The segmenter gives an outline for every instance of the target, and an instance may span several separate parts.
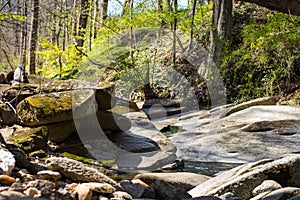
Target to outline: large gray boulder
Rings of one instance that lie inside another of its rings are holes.
[[[300,185],[300,155],[295,155],[276,160],[263,160],[243,165],[227,171],[221,173],[215,177],[199,185],[193,189],[188,192],[192,197],[197,197],[211,195],[221,195],[230,192],[241,199],[249,199],[254,196],[252,196],[252,192],[256,187],[260,185],[266,180],[274,180],[281,185],[287,185],[291,187],[296,187]]]

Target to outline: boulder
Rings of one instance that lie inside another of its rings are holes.
[[[280,184],[275,181],[271,180],[265,180],[263,183],[255,188],[254,188],[253,192],[252,192],[254,196],[255,196],[261,193],[266,192],[272,191],[282,188]]]
[[[11,174],[15,166],[15,164],[16,162],[14,157],[13,154],[8,151],[4,149],[3,148],[2,150],[0,146],[0,171],[1,170],[0,174],[9,175]]]
[[[300,175],[300,155],[294,155],[275,160],[263,160],[243,165],[227,171],[221,173],[215,177],[199,185],[188,192],[192,197],[198,197],[208,195],[221,195],[227,192],[232,192],[234,196],[238,197],[241,199],[249,199],[253,197],[252,192],[256,187],[262,184],[265,180],[269,180],[271,179],[277,182],[281,185],[287,185],[293,187],[300,186],[300,179],[298,178]]]
[[[48,131],[46,127],[40,127],[36,128],[24,128],[18,129],[11,134],[7,140],[13,143],[23,150],[28,153],[31,152],[46,148],[47,147],[47,143]]]
[[[91,89],[95,91],[95,98],[98,104],[98,108],[102,110],[106,110],[110,109],[114,107],[116,103],[116,99],[114,97],[114,86],[113,84],[103,83],[96,84],[94,83],[88,82],[81,80],[69,79],[71,80],[55,80],[47,83],[42,86],[41,91],[47,93],[58,92],[67,91],[78,90],[87,89]]]
[[[37,174],[40,179],[48,180],[52,180],[56,181],[60,179],[61,177],[60,173],[58,172],[53,171],[49,170],[42,170],[44,171],[39,171]]]
[[[134,177],[134,179],[139,179],[146,183],[155,189],[156,194],[156,198],[163,199],[178,199],[178,200],[191,197],[187,194],[187,191],[204,182],[210,179],[210,177],[203,175],[185,172],[178,172],[176,173],[147,173],[139,174]]]
[[[60,143],[64,141],[71,135],[76,132],[76,128],[73,120],[67,120],[69,121],[58,122],[45,125],[48,129],[48,140],[49,140],[56,143]]]
[[[110,184],[104,183],[92,182],[88,182],[90,183],[82,183],[81,185],[89,187],[92,191],[100,193],[109,194],[110,194],[116,191],[116,189],[112,186]]]
[[[12,107],[7,104],[0,104],[0,118],[3,124],[7,125],[11,125],[16,124],[18,119],[17,120],[17,116]]]
[[[23,124],[30,126],[35,126],[65,121],[73,119],[73,115],[76,118],[84,117],[92,113],[95,113],[97,109],[97,105],[93,99],[94,91],[92,90],[75,90],[73,91],[60,92],[45,94],[40,94],[29,97],[25,99],[17,105],[17,112]]]
[[[119,188],[119,184],[98,170],[80,162],[72,159],[59,157],[51,157],[53,158],[49,158],[45,161],[47,165],[47,167],[51,170],[58,171],[64,176],[74,181],[85,182],[93,182],[108,183],[115,187]]]

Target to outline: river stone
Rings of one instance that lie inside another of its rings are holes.
[[[260,98],[244,102],[244,103],[239,104],[232,107],[229,107],[227,113],[226,111],[226,116],[228,116],[234,113],[245,109],[253,106],[264,105],[276,105],[277,101],[276,97],[262,97],[264,98]]]
[[[18,129],[9,136],[8,141],[10,141],[22,149],[26,152],[31,152],[46,148],[47,147],[47,143],[48,131],[46,127],[30,128],[26,127],[28,128],[24,128]]]
[[[210,179],[210,177],[203,175],[185,172],[177,172],[175,173],[147,173],[139,174],[134,177],[134,179],[139,179],[146,183],[155,189],[157,196],[161,199],[182,199],[191,197],[187,194],[187,191],[204,182]]]
[[[0,168],[2,172],[2,174],[6,175],[10,175],[12,172],[15,166],[16,162],[13,154],[10,152],[4,149],[0,149]]]
[[[52,180],[56,181],[60,179],[61,177],[60,173],[58,172],[53,171],[49,170],[42,170],[44,171],[39,171],[37,174],[40,179],[48,180]]]
[[[5,186],[10,186],[17,181],[16,180],[16,179],[10,176],[6,175],[0,175],[0,185]]]
[[[58,92],[46,94],[40,94],[29,97],[24,100],[17,105],[17,112],[23,124],[30,126],[35,126],[70,120],[75,116],[77,118],[84,117],[94,112],[98,109],[93,97],[95,91],[91,90],[75,90],[73,91]]]
[[[75,194],[76,192],[78,196],[78,200],[91,200],[92,198],[92,191],[90,187],[80,184],[76,187],[75,192]]]
[[[0,104],[0,118],[3,124],[8,125],[12,125],[17,123],[17,118],[16,114],[12,108],[7,104]]]
[[[82,183],[81,185],[89,187],[92,191],[101,193],[110,194],[116,191],[116,189],[112,186],[110,184],[104,183],[92,182],[88,182],[90,183]]]
[[[46,92],[44,93],[58,92],[75,90],[90,89],[94,90],[95,92],[95,98],[98,104],[98,108],[102,110],[106,110],[110,109],[114,107],[116,103],[116,99],[114,97],[114,85],[109,83],[97,83],[97,84],[81,80],[69,79],[71,80],[55,80],[50,82],[43,85],[41,91]]]
[[[287,199],[289,198],[300,194],[300,188],[292,187],[286,187],[284,188],[278,189],[268,194],[261,199],[264,200],[276,200]]]
[[[113,193],[112,196],[111,200],[113,199],[118,200],[116,199],[125,200],[132,200],[132,199],[131,195],[125,192],[121,191],[117,191]]]
[[[115,187],[119,187],[119,186],[116,181],[113,180],[107,176],[96,169],[89,166],[78,161],[72,159],[59,157],[50,157],[52,158],[48,158],[45,162],[50,170],[58,171],[64,176],[74,181],[85,182],[93,182],[108,183]]]
[[[289,156],[276,160],[263,160],[243,165],[227,171],[221,173],[215,177],[199,185],[188,192],[192,197],[198,197],[208,195],[221,195],[227,192],[232,192],[234,196],[236,196],[242,199],[250,199],[252,196],[252,191],[258,186],[263,183],[263,181],[272,179],[277,182],[281,185],[298,186],[300,185],[300,155],[295,155]]]
[[[263,183],[255,188],[254,188],[253,192],[252,192],[254,196],[255,196],[261,193],[269,191],[272,191],[282,188],[281,185],[276,182],[277,181],[271,180],[265,180]]]

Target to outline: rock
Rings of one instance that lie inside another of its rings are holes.
[[[144,192],[145,188],[145,186],[144,188],[141,184],[130,182],[132,181],[127,180],[123,180],[119,182],[121,183],[120,184],[123,190],[132,196],[132,198],[141,198]]]
[[[90,187],[80,184],[76,187],[75,192],[76,193],[78,194],[78,200],[91,200],[92,198],[92,191]]]
[[[59,172],[55,172],[50,170],[45,170],[43,171],[39,171],[37,174],[40,179],[48,180],[52,180],[56,181],[60,179],[61,177],[60,173]]]
[[[295,195],[297,196],[294,196],[288,199],[289,200],[300,200],[300,195]]]
[[[15,191],[2,191],[0,194],[2,196],[3,196],[8,199],[13,199],[18,200],[26,197],[23,193]]]
[[[176,173],[149,173],[139,174],[134,177],[136,179],[140,179],[155,189],[157,197],[161,199],[180,199],[187,198],[191,197],[187,194],[187,191],[204,182],[211,178],[207,176],[192,173],[184,172],[178,172]]]
[[[169,138],[178,149],[177,156],[185,160],[212,162],[218,160],[218,162],[237,163],[244,163],[256,161],[267,158],[275,159],[281,156],[292,154],[300,151],[300,147],[298,143],[300,136],[300,108],[289,106],[254,106],[232,114],[226,117],[219,119],[218,115],[203,119],[199,114],[197,120],[196,117],[186,118],[175,124],[182,127],[185,131],[180,132],[173,135]]]
[[[22,192],[26,189],[25,184],[20,183],[16,182],[14,183],[10,186],[9,190],[20,192]]]
[[[46,188],[47,189],[50,191],[55,189],[56,187],[55,183],[51,182],[52,181],[38,179],[33,181],[28,182],[26,187],[29,188],[31,188],[29,187],[35,188],[39,190],[42,190]]]
[[[49,133],[48,134],[48,139],[53,142],[58,143],[65,141],[69,136],[76,132],[76,128],[73,120],[69,120],[67,121],[59,122],[46,125],[48,129]]]
[[[282,188],[274,191],[263,197],[262,200],[276,200],[287,199],[289,198],[300,194],[300,188],[292,187],[284,187],[286,188]]]
[[[130,152],[139,153],[155,151],[159,150],[160,148],[156,142],[146,137],[144,137],[126,132],[122,132],[122,133],[113,134],[109,134],[107,137],[115,144],[125,150]]]
[[[114,86],[113,84],[109,84],[103,83],[97,84],[80,80],[76,80],[72,79],[74,80],[57,80],[44,84],[41,90],[46,93],[57,92],[76,90],[90,89],[95,91],[95,98],[97,102],[98,106],[98,108],[102,110],[106,110],[110,109],[114,107],[116,103],[116,101],[114,97]]]
[[[112,198],[116,198],[124,200],[132,200],[131,194],[130,196],[128,193],[120,191],[117,191],[112,194]]]
[[[5,74],[2,73],[2,70],[0,73],[0,84],[6,83],[6,79]]]
[[[97,105],[93,98],[94,94],[94,90],[76,90],[72,91],[60,92],[45,94],[40,94],[29,97],[25,99],[17,105],[17,113],[21,119],[22,123],[28,126],[35,126],[70,120],[76,118],[84,117],[92,113],[95,113],[97,109]]]
[[[0,175],[0,184],[4,186],[9,186],[16,182],[16,179],[7,175]]]
[[[248,199],[252,197],[252,191],[258,186],[264,182],[262,181],[273,179],[281,185],[285,185],[294,186],[300,185],[299,174],[300,176],[300,155],[296,155],[292,156],[288,156],[274,161],[270,160],[263,160],[256,162],[243,165],[227,171],[221,173],[215,177],[199,185],[193,189],[188,192],[193,197],[198,197],[206,195],[221,195],[227,192],[232,192],[234,196],[238,197],[241,199]]]
[[[7,104],[0,104],[0,111],[1,115],[2,123],[8,125],[12,125],[17,123],[17,118],[16,114],[12,108]]]
[[[35,176],[34,176],[30,174],[29,173],[26,169],[22,169],[17,172],[17,173],[20,178],[25,182],[27,182],[32,181],[36,179]]]
[[[253,192],[252,192],[254,196],[255,196],[261,193],[269,191],[272,191],[282,188],[281,185],[276,182],[272,180],[265,180],[263,183],[255,188],[254,188]]]
[[[47,146],[48,131],[46,127],[40,127],[36,128],[26,128],[18,129],[9,136],[8,140],[12,142],[26,152],[31,152],[46,148]]]
[[[276,105],[277,102],[276,97],[263,97],[265,98],[260,98],[248,101],[237,105],[229,108],[227,112],[226,111],[226,116],[228,116],[234,113],[245,109],[253,106],[264,105]]]
[[[24,83],[28,83],[28,81],[25,71],[25,66],[19,66],[21,67],[17,67],[14,71],[14,74],[12,84]]]
[[[2,150],[0,146],[0,168],[2,172],[2,174],[6,175],[10,175],[15,167],[16,162],[14,157],[13,154],[6,150],[3,149]]]
[[[44,162],[46,163],[48,168],[55,171],[59,171],[62,175],[74,181],[87,182],[97,182],[108,183],[115,187],[115,186],[119,187],[119,185],[113,180],[96,169],[89,166],[78,161],[71,159],[67,158],[55,157],[51,157],[53,158],[49,158]]]
[[[114,187],[109,184],[105,183],[91,182],[87,183],[82,183],[81,185],[88,187],[93,191],[96,192],[108,194],[114,193],[117,190]]]
[[[14,155],[16,162],[16,166],[21,169],[26,168],[30,173],[35,174],[37,170],[36,169],[36,165],[30,162],[27,156],[24,151],[23,151],[14,145],[10,144],[5,145],[9,148],[10,152]]]
[[[31,188],[27,188],[23,193],[28,196],[35,197],[40,197],[41,195],[41,191],[40,191],[37,189],[33,187],[29,187]]]

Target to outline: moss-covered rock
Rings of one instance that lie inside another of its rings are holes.
[[[60,122],[69,120],[73,119],[73,116],[78,117],[83,117],[97,110],[97,105],[93,98],[94,94],[94,90],[75,90],[73,91],[57,92],[46,94],[40,94],[29,97],[25,99],[17,105],[17,112],[23,124],[30,126],[35,126],[54,123],[55,122]]]
[[[13,134],[9,137],[9,141],[13,143],[26,152],[33,152],[39,150],[44,149],[47,147],[47,143],[48,131],[46,127],[40,127],[36,128],[25,128],[19,129],[12,133]]]
[[[107,110],[112,108],[116,105],[116,101],[114,97],[114,85],[109,83],[102,83],[96,84],[80,80],[71,79],[69,80],[57,80],[49,82],[43,85],[40,89],[43,92],[47,93],[56,92],[67,91],[76,90],[87,89],[91,89],[95,91],[95,97],[98,104],[99,109],[103,110]]]

